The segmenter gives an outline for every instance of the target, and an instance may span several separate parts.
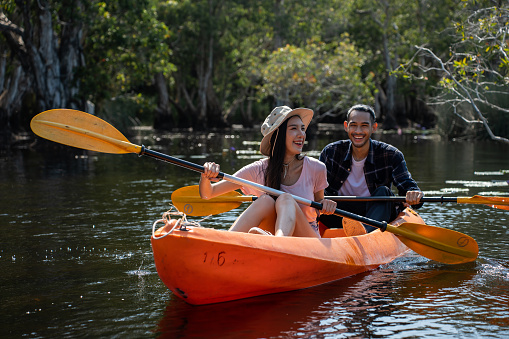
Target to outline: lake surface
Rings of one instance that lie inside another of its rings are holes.
[[[0,320],[0,336],[16,338],[95,337],[244,338],[509,338],[509,211],[479,205],[427,203],[419,211],[427,224],[452,229],[475,237],[480,247],[479,257],[475,262],[461,265],[446,265],[428,260],[411,251],[376,270],[314,288],[207,306],[190,306],[173,295],[159,279],[154,266],[150,243],[152,223],[170,208],[172,190],[198,183],[198,173],[146,157],[102,154],[77,150],[66,152],[55,145],[55,149],[44,152],[27,149],[0,153],[0,224],[2,235],[0,242]],[[471,196],[478,194],[493,196],[509,196],[509,146],[490,142],[449,142],[422,136],[379,135],[375,138],[394,144],[404,152],[409,169],[427,196]],[[259,133],[250,131],[201,134],[186,132],[160,135],[148,130],[139,130],[129,139],[134,143],[147,145],[158,151],[199,164],[212,160],[221,164],[222,171],[231,174],[244,165],[258,158]],[[305,149],[309,156],[318,157],[320,150],[328,143],[344,136],[338,132],[321,130],[312,135]],[[238,209],[202,221],[203,226],[227,229],[247,204]]]

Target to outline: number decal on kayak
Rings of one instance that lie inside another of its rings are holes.
[[[226,260],[224,251],[222,251],[218,253],[217,256],[215,254],[210,256],[210,264],[217,264],[218,266],[222,266],[224,265]],[[205,252],[204,254],[204,258],[203,263],[207,263],[208,256],[208,252]]]
[[[224,256],[225,252],[223,250],[221,253],[220,251],[218,255],[217,262],[218,266],[223,266],[225,262],[225,260],[226,260]]]

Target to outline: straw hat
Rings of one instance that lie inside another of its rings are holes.
[[[272,110],[272,111],[267,117],[261,127],[261,132],[263,136],[260,146],[260,152],[264,155],[269,156],[271,153],[271,149],[270,140],[272,135],[286,119],[296,115],[300,116],[300,117],[305,125],[306,130],[313,116],[313,110],[305,108],[300,108],[292,109],[287,106],[278,106]]]

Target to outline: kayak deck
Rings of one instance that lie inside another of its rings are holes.
[[[376,268],[395,259],[408,249],[394,234],[377,230],[361,236],[346,237],[342,229],[327,229],[321,238],[278,237],[227,231],[200,227],[188,227],[171,231],[171,227],[167,225],[156,230],[152,236],[151,240],[157,272],[165,285],[177,296],[194,305],[215,303],[305,288],[333,281]],[[406,209],[391,225],[396,226],[404,222],[424,223],[417,213]]]

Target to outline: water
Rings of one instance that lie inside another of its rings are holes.
[[[445,265],[430,261],[412,252],[376,270],[314,288],[214,305],[190,306],[171,294],[158,278],[152,258],[150,243],[152,223],[168,210],[172,191],[184,186],[197,184],[199,177],[197,173],[145,157],[91,153],[76,150],[70,154],[57,147],[48,154],[27,149],[0,155],[0,224],[2,235],[0,242],[0,320],[0,337],[88,337],[253,338],[505,338],[509,336],[509,308],[508,211],[475,205],[427,203],[419,212],[427,224],[453,229],[474,237],[480,246],[479,258],[475,262],[462,265]],[[433,139],[384,135],[377,137],[395,145],[404,151],[411,172],[427,195],[472,196],[479,193],[494,196],[509,195],[509,146],[485,142],[446,142]],[[200,135],[187,133],[152,136],[148,131],[140,131],[131,139],[134,143],[149,145],[162,152],[200,164],[210,159],[220,163],[224,172],[230,174],[257,157],[257,133],[235,132]],[[209,219],[203,225],[226,229],[247,205]],[[321,132],[319,138],[311,139],[307,147],[311,156],[317,156],[324,145],[338,137],[337,132]]]

